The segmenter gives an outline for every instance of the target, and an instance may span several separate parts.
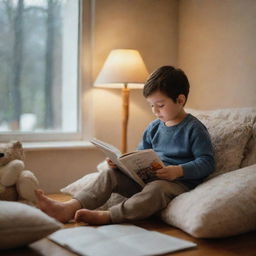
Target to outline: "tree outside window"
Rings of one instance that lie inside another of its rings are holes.
[[[78,101],[77,97],[78,93],[77,78],[78,67],[79,9],[79,0],[0,0],[0,116],[0,133],[25,132],[37,133],[38,132],[76,132],[78,129]]]

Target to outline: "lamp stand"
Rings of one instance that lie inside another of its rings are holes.
[[[121,149],[122,153],[126,153],[127,151],[127,131],[129,115],[129,88],[127,88],[127,83],[126,85],[125,83],[124,88],[122,88],[122,142]]]

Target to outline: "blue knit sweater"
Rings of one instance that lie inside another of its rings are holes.
[[[212,145],[209,134],[206,128],[197,118],[190,114],[188,114],[183,121],[176,125],[168,127],[161,121],[158,119],[150,123],[144,132],[143,137],[137,149],[139,150],[146,149],[153,149],[158,154],[160,158],[166,166],[171,165],[179,165],[183,167],[184,176],[177,179],[177,181],[181,182],[191,189],[202,182],[210,173],[214,171],[215,165]]]

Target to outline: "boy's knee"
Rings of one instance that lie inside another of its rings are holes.
[[[157,180],[153,181],[149,183],[145,186],[145,190],[149,190],[154,193],[164,193],[168,191],[169,191],[169,189],[170,185],[168,181],[160,180]]]
[[[146,186],[148,190],[149,190],[153,193],[159,194],[163,194],[169,196],[175,196],[183,192],[183,189],[177,184],[173,182],[165,180],[156,180],[151,182]]]
[[[166,207],[169,202],[173,197],[170,192],[168,188],[171,185],[167,183],[169,182],[167,181],[161,180],[157,180],[149,183],[145,186],[143,190],[148,196],[155,206],[159,205],[158,206],[159,209]]]
[[[150,188],[156,189],[167,188],[170,184],[168,181],[164,180],[156,180],[151,182],[148,184],[152,187]]]

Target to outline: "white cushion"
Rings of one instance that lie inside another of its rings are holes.
[[[250,124],[256,123],[256,108],[254,107],[249,107],[245,108],[227,108],[212,110],[198,110],[189,108],[185,110],[197,117],[202,114],[205,115],[210,116],[213,118],[225,120],[234,121],[239,121],[244,123],[247,122],[252,123]]]
[[[244,157],[244,152],[248,141],[252,135],[252,127],[251,123],[243,122],[239,120],[234,120],[234,121],[218,119],[207,115],[201,114],[197,116],[200,120],[207,128],[211,137],[212,142],[214,150],[214,154],[216,165],[215,171],[207,178],[209,179],[226,172],[232,171],[240,168],[241,163]]]
[[[225,237],[235,235],[246,232],[251,231],[256,229],[256,171],[256,165],[252,165],[235,171],[223,174],[205,182],[189,192],[184,193],[173,199],[166,209],[162,211],[162,219],[167,223],[177,227],[196,237],[203,238]]]
[[[62,224],[47,215],[38,209],[18,202],[0,201],[0,249],[4,249],[15,248],[21,246],[23,246],[40,239],[48,235],[62,227]]]
[[[81,178],[75,181],[61,189],[59,190],[63,193],[68,194],[73,196],[81,191],[96,180],[99,174],[99,172],[106,170],[109,168],[107,162],[108,161],[103,161],[97,165],[97,168],[98,172],[94,172],[87,174]]]
[[[249,123],[252,125],[253,129],[253,133],[247,144],[245,148],[244,155],[244,157],[240,166],[241,167],[245,167],[251,165],[256,164],[256,108],[254,107],[248,107],[246,108],[231,108],[212,110],[205,111],[203,110],[187,109],[187,112],[189,112],[200,119],[200,116],[205,116],[206,115],[211,117],[211,119],[221,119],[224,121],[237,121],[241,123]]]

